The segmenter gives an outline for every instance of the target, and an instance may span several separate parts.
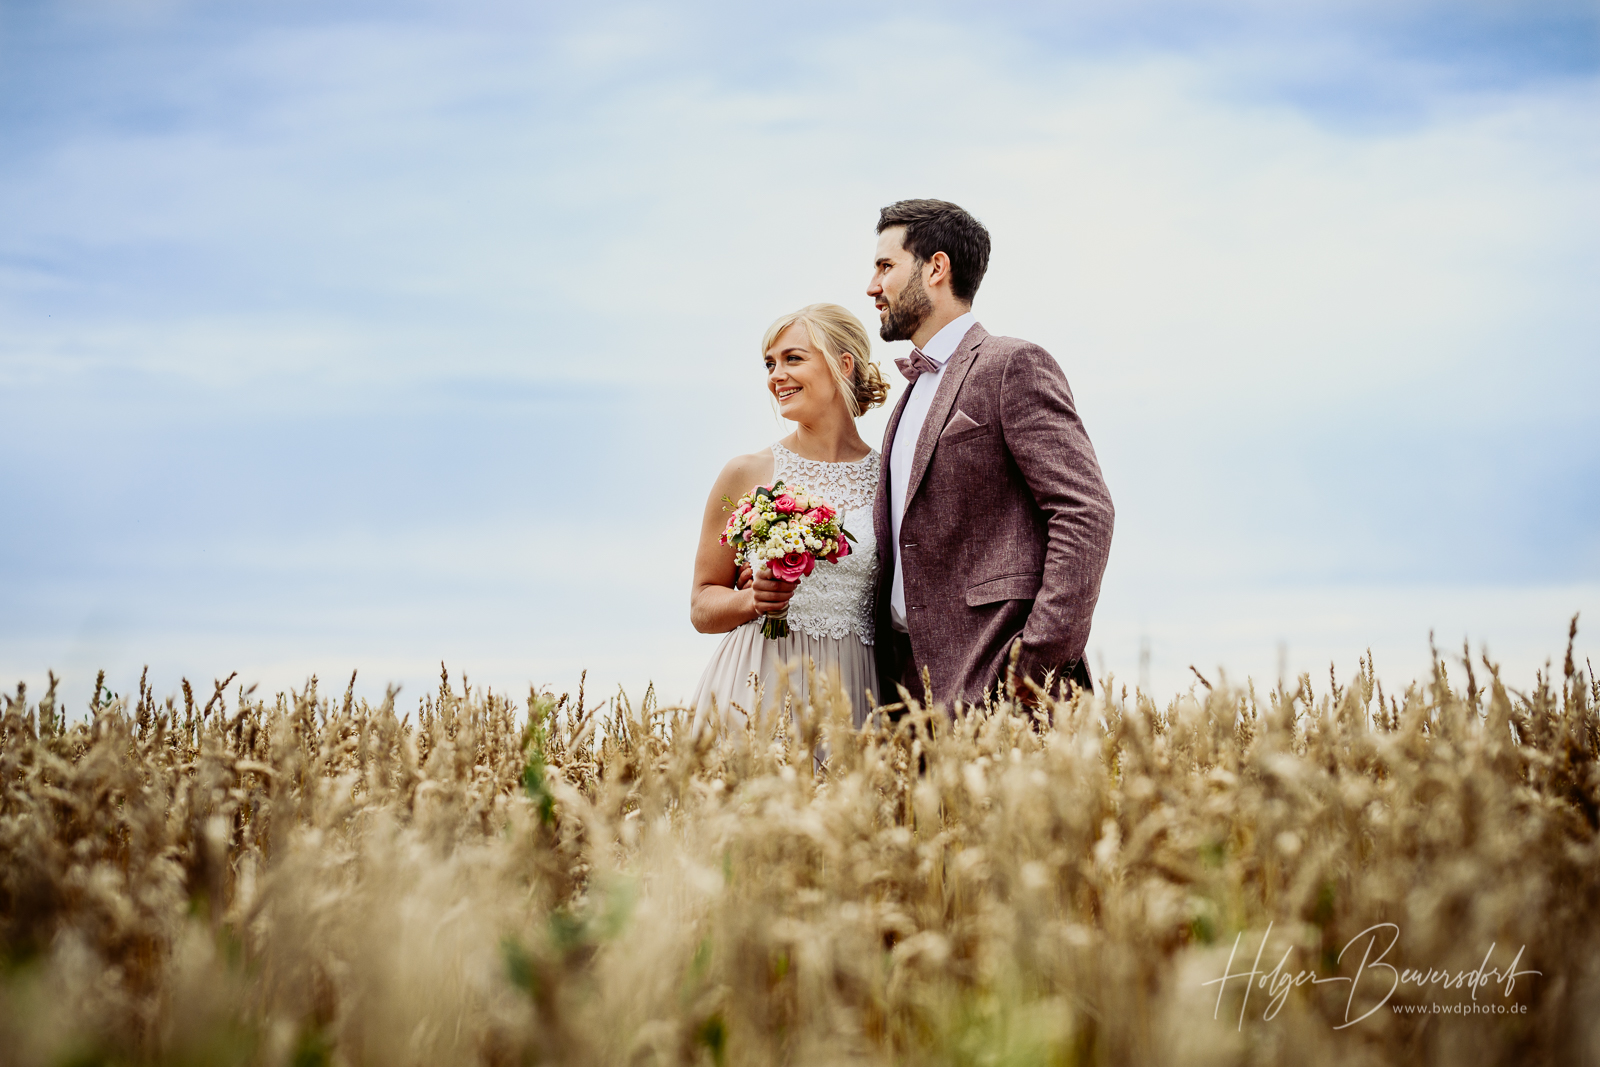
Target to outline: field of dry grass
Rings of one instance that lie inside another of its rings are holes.
[[[1248,1063],[1495,1064],[1600,1062],[1600,687],[1569,650],[1564,666],[1517,689],[1486,664],[1443,657],[1425,682],[1386,693],[1371,671],[1316,691],[1309,677],[1268,693],[1207,683],[1163,706],[1118,687],[1052,706],[1049,724],[1014,706],[923,712],[857,734],[837,700],[735,729],[694,732],[682,711],[617,698],[531,693],[523,703],[449,684],[404,710],[308,689],[266,701],[219,684],[212,695],[97,697],[91,716],[66,727],[53,696],[9,698],[0,727],[0,1059],[9,1064],[1061,1064]]]

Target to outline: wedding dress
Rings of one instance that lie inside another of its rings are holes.
[[[857,462],[810,461],[774,442],[774,477],[789,483],[802,485],[837,509],[844,527],[853,535],[850,555],[834,564],[819,561],[812,574],[802,579],[788,606],[789,636],[770,640],[761,634],[762,619],[751,620],[728,633],[705,669],[692,702],[698,721],[716,712],[731,726],[743,726],[745,717],[756,712],[757,691],[764,709],[783,708],[786,697],[803,704],[810,696],[813,677],[822,684],[835,670],[850,701],[854,725],[861,726],[867,715],[866,690],[877,688],[873,649],[874,629],[874,584],[878,562],[872,513],[882,461],[876,449]]]

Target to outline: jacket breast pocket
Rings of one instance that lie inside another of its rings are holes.
[[[965,600],[968,606],[973,607],[1002,601],[1035,599],[1042,584],[1042,573],[1030,572],[997,577],[974,585],[966,589]]]
[[[937,441],[937,445],[944,446],[985,438],[991,435],[991,428],[987,425],[970,424],[959,428],[947,428],[940,436]]]

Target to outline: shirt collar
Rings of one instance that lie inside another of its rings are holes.
[[[977,321],[970,310],[948,323],[925,344],[921,350],[926,357],[938,364],[943,365],[954,353],[964,336]]]

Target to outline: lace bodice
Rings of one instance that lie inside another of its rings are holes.
[[[824,462],[805,459],[774,442],[775,478],[803,485],[829,502],[838,512],[845,528],[854,536],[851,554],[836,564],[820,563],[800,584],[789,605],[788,618],[790,627],[815,637],[842,638],[854,632],[866,646],[874,643],[873,596],[878,563],[872,514],[882,464],[877,450],[871,450],[865,458],[854,462]]]

